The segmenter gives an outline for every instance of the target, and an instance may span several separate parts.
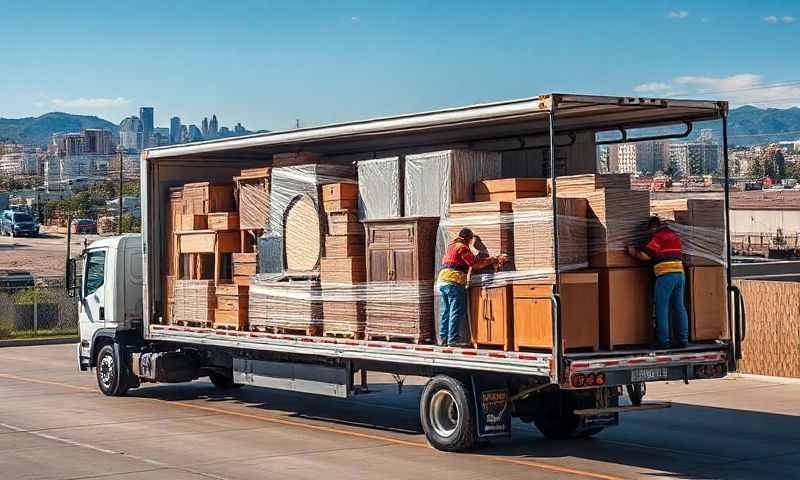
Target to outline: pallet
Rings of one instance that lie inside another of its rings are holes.
[[[322,332],[324,337],[340,338],[358,340],[363,339],[363,332],[343,331],[326,331]]]
[[[247,325],[239,326],[240,325],[230,324],[222,324],[214,323],[213,328],[221,330],[240,331],[247,331],[248,329]]]
[[[285,335],[312,336],[319,336],[320,329],[317,327],[308,327],[304,329],[300,328],[291,328],[257,325],[254,326],[250,326],[250,330],[258,332]]]
[[[212,322],[210,321],[190,321],[178,320],[173,322],[173,324],[180,326],[188,327],[207,328],[211,326]]]
[[[472,344],[473,348],[478,349],[485,349],[503,351],[507,351],[511,350],[511,345],[503,345],[491,343],[471,342],[467,342]]]
[[[418,335],[387,335],[367,334],[365,337],[366,340],[371,341],[381,341],[399,343],[412,343],[417,344],[421,343],[422,337]]]

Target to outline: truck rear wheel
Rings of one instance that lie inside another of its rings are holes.
[[[580,419],[574,412],[576,405],[575,399],[573,394],[560,390],[555,390],[544,395],[534,413],[534,423],[537,428],[547,439],[564,440],[569,438],[576,434],[580,425]]]
[[[422,393],[420,408],[421,422],[428,441],[434,447],[443,451],[455,452],[469,449],[473,447],[477,440],[477,429],[474,408],[468,389],[461,381],[444,375],[439,375],[428,381]]]
[[[130,387],[127,370],[121,361],[113,345],[105,345],[99,350],[96,360],[96,373],[98,385],[102,393],[108,396],[124,396]]]
[[[214,386],[219,389],[234,389],[241,388],[244,384],[235,383],[233,379],[232,372],[230,376],[211,370],[208,375],[209,379]]]

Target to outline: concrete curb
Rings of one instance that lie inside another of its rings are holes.
[[[736,372],[730,375],[734,378],[739,378],[751,380],[771,383],[784,384],[795,384],[800,385],[800,378],[784,377],[770,376],[753,374],[741,373]]]
[[[0,348],[7,347],[36,346],[43,345],[77,344],[79,341],[79,337],[58,337],[56,338],[40,338],[20,339],[0,340]]]

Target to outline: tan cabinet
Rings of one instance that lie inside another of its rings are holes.
[[[367,258],[366,265],[368,287],[367,292],[367,317],[366,338],[409,339],[416,342],[431,340],[433,332],[433,259],[438,217],[410,217],[394,219],[365,221]]]
[[[597,350],[599,341],[598,302],[598,277],[596,273],[561,273],[560,291],[562,339],[565,350],[582,349]],[[550,298],[553,291],[553,284],[515,284],[513,288],[513,337],[515,350],[528,349],[552,350],[553,341],[552,320],[552,302]]]
[[[513,333],[512,318],[513,314],[512,299],[512,290],[510,286],[500,287],[471,287],[469,292],[471,330],[473,343],[476,348],[486,346],[501,347],[505,350],[510,350],[513,345],[512,339]]]
[[[725,287],[724,267],[718,266],[703,266],[701,267],[689,267],[687,277],[688,303],[687,307],[689,315],[690,331],[690,341],[710,341],[729,338],[729,333],[727,317],[727,297]]]

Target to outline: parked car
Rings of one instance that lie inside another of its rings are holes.
[[[7,210],[4,211],[0,220],[0,234],[14,237],[17,236],[38,236],[40,227],[39,223],[35,220],[31,214],[21,211]]]
[[[72,226],[72,232],[79,234],[97,234],[97,221],[90,219],[78,219],[73,221]]]

